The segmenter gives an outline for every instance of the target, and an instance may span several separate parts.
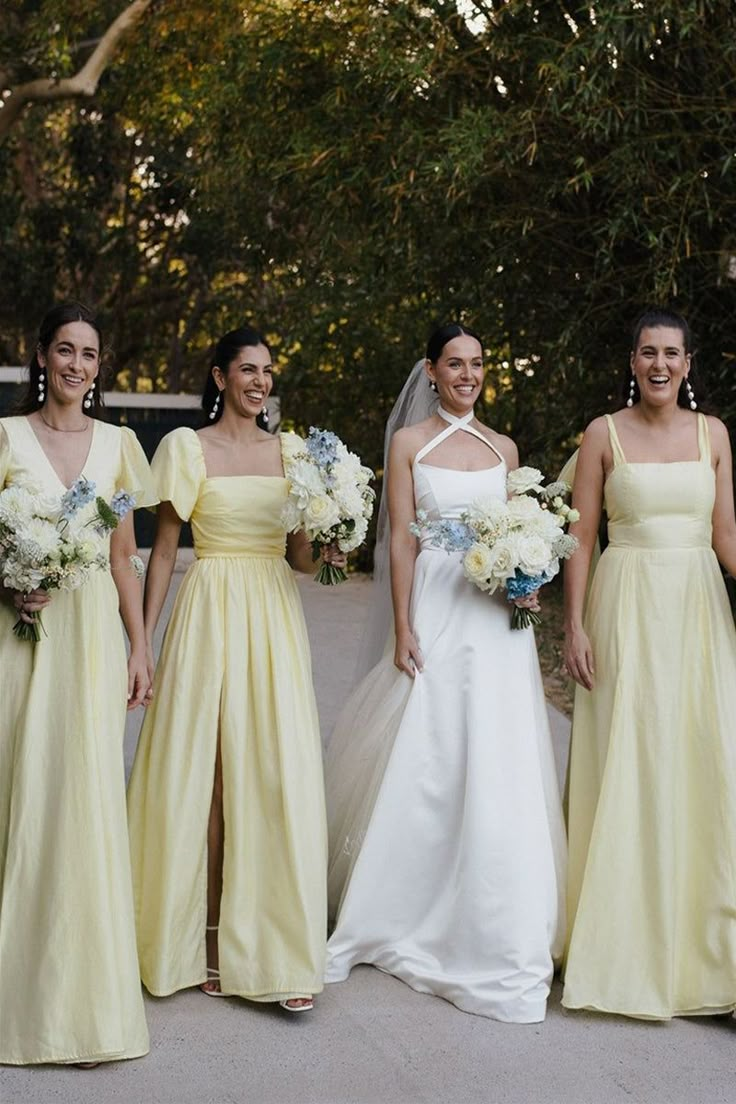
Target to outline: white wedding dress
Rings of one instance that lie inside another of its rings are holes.
[[[562,953],[564,934],[565,833],[544,697],[533,631],[510,629],[511,607],[501,594],[489,597],[464,578],[461,553],[448,553],[423,540],[416,562],[411,602],[411,623],[423,653],[425,669],[412,680],[393,665],[393,647],[357,687],[341,713],[328,750],[326,767],[330,846],[330,910],[337,923],[328,944],[327,982],[344,981],[353,965],[369,962],[422,992],[441,996],[465,1011],[505,1021],[523,1023],[543,1021],[555,961]],[[439,412],[450,425],[416,454],[413,471],[416,508],[433,518],[456,518],[478,496],[506,497],[504,460],[483,471],[450,471],[421,461],[453,432],[466,431],[491,444],[464,420]]]

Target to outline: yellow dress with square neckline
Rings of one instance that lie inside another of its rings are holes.
[[[586,625],[595,658],[595,689],[576,689],[569,780],[569,930],[563,1003],[567,1008],[585,1008],[649,1018],[724,1012],[736,1007],[736,631],[720,569],[711,544],[715,483],[706,418],[698,414],[699,461],[674,463],[627,463],[611,418],[607,419],[615,466],[604,487],[609,543],[597,564],[586,609]]]
[[[200,443],[194,430],[181,428],[164,437],[152,463],[161,501],[170,501],[181,519],[191,519],[196,559],[181,584],[167,628],[154,684],[154,697],[143,726],[129,786],[128,801],[141,977],[150,992],[160,997],[207,980],[205,934],[207,899],[207,833],[218,733],[221,739],[225,821],[223,880],[218,940],[222,992],[262,1002],[320,992],[323,986],[326,933],[326,835],[321,748],[306,628],[294,575],[285,558],[286,533],[279,519],[288,494],[286,478],[261,476],[207,477]],[[295,437],[282,435],[282,450]]]

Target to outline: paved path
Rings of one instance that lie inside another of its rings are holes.
[[[415,993],[400,982],[369,967],[360,967],[342,984],[328,986],[311,1015],[288,1018],[278,1009],[231,999],[213,1000],[192,989],[164,1000],[145,998],[153,1048],[147,1058],[86,1071],[51,1067],[0,1070],[0,1104],[359,1104],[733,1104],[736,1099],[736,1022],[726,1018],[680,1020],[662,1025],[564,1011],[559,1005],[560,987],[555,984],[545,1024],[524,1026],[502,1024],[460,1012],[442,1000]],[[362,620],[370,600],[370,582],[360,579],[327,593],[306,578],[300,582],[309,624],[323,733],[327,733],[351,682]],[[563,772],[569,727],[563,716],[552,709],[551,716],[558,767]],[[139,721],[132,720],[126,742],[127,760],[132,758]]]

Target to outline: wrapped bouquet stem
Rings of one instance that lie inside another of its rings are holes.
[[[365,541],[369,521],[373,511],[374,493],[370,485],[373,474],[354,453],[350,452],[334,433],[312,427],[305,441],[293,435],[293,447],[285,448],[285,472],[289,485],[288,497],[282,519],[287,532],[304,532],[311,543],[314,563],[320,559],[324,547],[334,545],[342,552],[349,553]],[[317,572],[316,581],[331,586],[346,579],[345,570],[324,560]]]

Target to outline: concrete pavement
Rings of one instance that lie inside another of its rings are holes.
[[[85,1071],[54,1067],[0,1070],[0,1101],[4,1104],[330,1104],[660,1104],[732,1104],[736,1099],[736,1021],[722,1017],[684,1020],[658,1024],[583,1013],[569,1013],[560,1008],[560,985],[555,984],[545,1024],[524,1026],[503,1024],[463,1013],[440,999],[418,994],[400,982],[369,967],[360,967],[342,984],[328,986],[310,1015],[288,1017],[278,1009],[228,998],[214,1001],[193,989],[162,1000],[145,998],[153,1049],[146,1058]],[[358,578],[328,593],[306,578],[299,581],[308,619],[323,734],[328,732],[351,683],[362,621],[370,600],[370,581]],[[554,710],[551,715],[558,768],[562,777],[567,751],[568,723]],[[126,759],[131,762],[140,718],[133,718],[126,738]]]

